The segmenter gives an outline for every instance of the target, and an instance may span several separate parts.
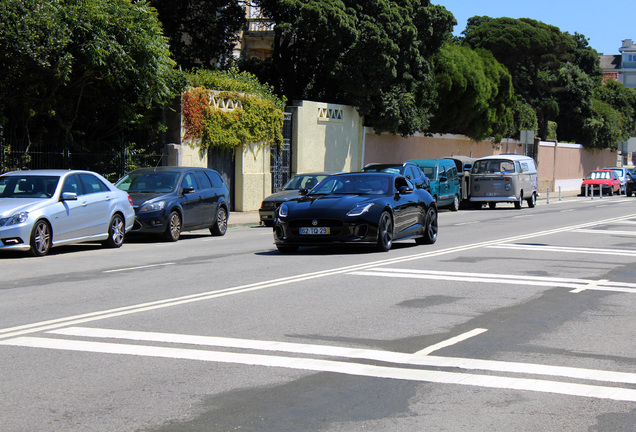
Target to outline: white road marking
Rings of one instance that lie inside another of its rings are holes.
[[[152,268],[166,266],[174,265],[176,263],[172,262],[167,262],[169,263],[164,263],[148,265],[138,266],[125,268],[115,269],[103,271],[103,273],[114,273],[128,271],[135,270]]]
[[[380,260],[368,263],[308,273],[245,285],[241,286],[151,302],[118,308],[83,314],[66,317],[13,327],[0,329],[0,338],[14,337],[25,334],[33,333],[115,317],[182,305],[189,303],[208,300],[224,296],[233,295],[285,285],[307,280],[347,273],[354,270],[417,260],[486,247],[502,243],[510,243],[553,234],[572,231],[636,218],[636,214],[622,216],[598,221],[515,236],[501,239],[475,243],[462,246],[415,254],[409,256]]]
[[[594,289],[598,287],[602,284],[608,282],[608,280],[606,279],[601,279],[603,280],[594,281],[589,284],[586,286],[582,286],[579,288],[575,289],[570,292],[574,293],[579,293],[585,290],[592,289]]]
[[[636,250],[622,249],[585,248],[583,247],[565,247],[557,246],[537,245],[515,244],[501,244],[489,246],[489,248],[518,250],[523,251],[544,251],[564,253],[594,254],[597,255],[612,255],[630,257],[636,257]]]
[[[394,278],[404,278],[436,280],[470,282],[479,283],[518,285],[571,288],[573,293],[582,288],[589,290],[609,291],[636,294],[636,283],[613,282],[604,280],[575,279],[520,275],[473,273],[407,269],[385,268],[374,268],[358,271],[349,272],[348,275],[385,277]]]
[[[573,232],[580,233],[596,234],[615,235],[636,236],[636,231],[631,231],[609,230],[605,230],[585,229],[578,229]]]
[[[522,390],[584,397],[636,402],[636,390],[627,388],[581,384],[535,379],[509,377],[468,373],[436,371],[419,369],[392,367],[329,360],[213,351],[140,345],[135,345],[30,337],[19,337],[0,342],[0,344],[12,346],[110,354],[127,355],[190,360],[258,366],[287,368],[320,372],[326,372],[378,378],[406,380],[446,384],[453,384],[492,388]],[[414,356],[410,357],[430,358],[427,356]]]
[[[433,352],[438,350],[458,343],[483,333],[487,331],[487,329],[478,328],[446,340],[428,347],[415,353],[415,355],[419,355],[426,356]]]
[[[425,356],[414,354],[346,347],[241,339],[166,333],[148,332],[79,327],[71,327],[52,331],[48,333],[70,336],[97,338],[119,339],[137,341],[182,344],[291,353],[369,360],[400,364],[435,367],[457,368],[462,369],[540,375],[629,384],[636,384],[636,373],[629,373],[537,364],[436,356]]]

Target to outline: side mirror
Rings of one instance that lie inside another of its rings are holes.
[[[77,200],[77,194],[73,192],[63,192],[61,198],[62,201],[73,200]]]
[[[400,195],[409,194],[413,192],[413,191],[414,190],[407,186],[400,186],[398,190],[398,192]]]
[[[449,181],[447,180],[449,179],[445,176],[440,176],[439,178],[439,182],[441,183]]]
[[[183,188],[182,192],[184,195],[190,193],[194,192],[195,189],[192,187],[187,187]]]
[[[299,195],[303,196],[307,196],[309,192],[309,189],[305,188],[303,188],[298,191]]]

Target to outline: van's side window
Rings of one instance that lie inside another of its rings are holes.
[[[522,162],[524,163],[521,163],[521,165],[523,172],[527,172],[529,170],[528,165],[526,162]]]

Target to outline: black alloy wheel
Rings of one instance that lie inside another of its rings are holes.
[[[438,214],[437,210],[433,207],[429,207],[426,214],[426,226],[424,236],[420,237],[415,240],[417,244],[433,244],[436,242],[438,233]]]
[[[384,252],[388,252],[391,248],[393,240],[394,233],[394,229],[392,217],[390,213],[385,211],[381,214],[378,226],[378,238],[376,247],[378,251]]]

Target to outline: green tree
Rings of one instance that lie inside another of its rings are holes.
[[[378,130],[405,135],[428,129],[434,99],[433,74],[430,59],[440,48],[444,40],[449,39],[455,20],[450,12],[425,0],[319,0],[258,0],[264,15],[276,23],[273,61],[260,66],[267,66],[275,70],[253,70],[261,77],[277,77],[272,84],[277,92],[286,96],[289,100],[306,99],[347,104],[356,106],[368,125],[373,126]]]
[[[613,80],[607,80],[605,84],[596,88],[594,94],[595,98],[607,104],[619,112],[622,118],[621,125],[622,134],[620,139],[625,140],[632,136],[636,136],[636,89],[624,87],[626,86]]]
[[[596,52],[588,46],[586,38],[579,34],[571,35],[560,31],[557,27],[527,18],[518,19],[506,18],[472,17],[464,33],[464,43],[474,48],[485,48],[492,52],[497,60],[504,64],[511,73],[516,94],[536,111],[538,123],[539,135],[545,138],[549,121],[561,118],[565,121],[569,121],[581,115],[586,116],[578,119],[576,126],[563,125],[559,127],[559,139],[585,141],[588,145],[592,145],[584,128],[579,127],[592,115],[590,86],[599,81],[602,74]],[[574,82],[582,84],[584,88],[575,88]]]
[[[439,101],[430,131],[441,133],[456,133],[463,134],[477,141],[494,136],[497,142],[512,129],[513,119],[514,94],[510,75],[505,67],[494,59],[491,53],[483,49],[475,50],[451,43],[446,43],[440,52],[434,58],[435,77]]]
[[[70,142],[79,137],[94,140],[121,140],[123,133],[151,125],[158,108],[170,101],[182,86],[182,79],[172,60],[155,11],[144,2],[133,2],[129,0],[87,0],[80,2],[69,0],[5,0],[1,3],[0,48],[0,70],[9,71],[0,84],[0,104],[5,131],[14,138],[40,139],[64,139]]]
[[[183,68],[188,69],[198,67],[214,67],[218,64],[223,67],[232,61],[232,51],[238,39],[239,32],[245,24],[245,11],[241,0],[149,0],[150,4],[156,8],[163,27],[165,36],[169,38],[170,49],[177,63]]]

